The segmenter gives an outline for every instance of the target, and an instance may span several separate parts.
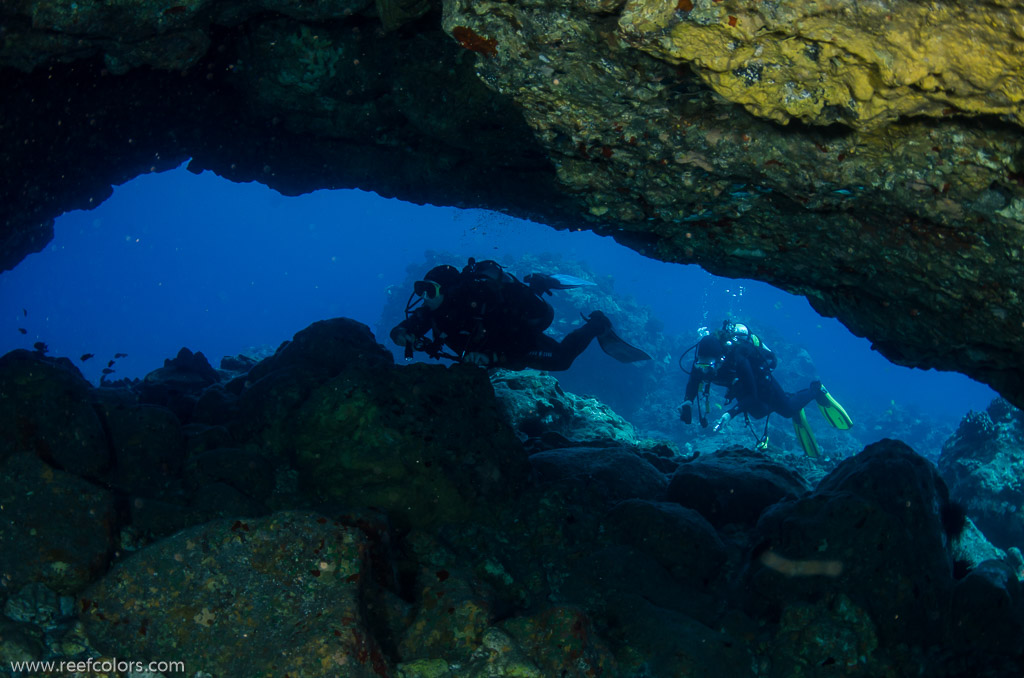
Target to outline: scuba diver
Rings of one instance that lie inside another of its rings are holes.
[[[776,355],[744,325],[726,320],[719,332],[703,336],[693,348],[695,355],[685,392],[685,401],[680,410],[680,419],[688,425],[692,419],[692,403],[697,400],[699,422],[706,428],[710,385],[726,386],[726,402],[736,401],[713,426],[713,431],[718,432],[732,419],[742,413],[750,427],[750,419],[766,419],[764,434],[759,437],[758,448],[767,447],[767,417],[773,412],[792,419],[797,438],[808,456],[818,457],[819,449],[807,422],[804,407],[815,400],[825,419],[837,429],[846,430],[852,426],[852,419],[819,381],[812,381],[808,388],[792,393],[786,392],[772,374],[777,364]],[[703,397],[703,412],[698,395]]]
[[[406,358],[411,358],[414,350],[423,351],[433,358],[444,358],[491,368],[498,367],[515,370],[530,368],[551,371],[566,370],[596,337],[605,353],[622,362],[650,360],[650,355],[620,339],[612,329],[610,320],[600,311],[593,311],[582,326],[569,333],[561,342],[544,333],[554,318],[554,308],[541,296],[554,290],[595,285],[591,282],[563,275],[530,274],[521,282],[492,260],[478,262],[471,258],[461,271],[450,265],[435,266],[415,285],[406,308],[406,319],[391,330],[390,337],[395,344],[405,347]]]

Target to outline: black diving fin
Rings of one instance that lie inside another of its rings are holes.
[[[601,334],[597,336],[597,340],[602,350],[608,355],[620,362],[627,363],[637,362],[651,359],[651,356],[644,351],[630,344],[619,337],[610,327]]]

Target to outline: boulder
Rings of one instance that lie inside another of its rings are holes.
[[[114,451],[115,464],[109,473],[109,481],[112,486],[130,495],[156,496],[178,485],[185,457],[186,441],[179,419],[170,409],[156,405],[141,404],[122,406],[102,406],[101,415]]]
[[[7,458],[0,468],[0,566],[4,587],[16,589],[31,582],[41,582],[57,594],[73,594],[85,588],[97,575],[105,570],[109,558],[115,547],[117,516],[114,499],[110,492],[74,475],[50,467],[30,453],[20,453]]]
[[[0,459],[21,452],[30,452],[52,466],[83,476],[98,477],[111,462],[111,453],[99,418],[91,403],[91,386],[69,360],[50,358],[36,352],[19,349],[0,357]]]
[[[708,455],[704,455],[691,462],[681,465],[674,473],[668,485],[666,499],[697,511],[716,527],[732,524],[753,526],[766,508],[780,501],[797,498],[809,490],[807,483],[797,474],[786,467],[773,461],[764,454],[743,448],[730,448]]]
[[[95,646],[109,656],[168,658],[183,661],[190,670],[227,678],[282,676],[376,678],[389,674],[389,666],[365,621],[362,595],[369,582],[366,572],[366,540],[361,532],[310,512],[283,512],[251,521],[225,519],[190,528],[139,551],[122,561],[79,598],[81,617]]]
[[[147,374],[137,386],[140,403],[163,406],[173,411],[180,420],[187,423],[191,420],[193,409],[204,390],[220,381],[220,376],[201,352],[193,352],[184,346],[173,359],[165,359],[164,366]]]
[[[608,502],[637,498],[656,500],[661,499],[668,481],[664,475],[630,448],[620,447],[604,448],[574,447],[540,452],[530,455],[529,460],[537,481],[541,483],[575,487],[593,494]]]
[[[951,545],[943,519],[949,508],[948,492],[934,465],[898,441],[882,440],[840,464],[810,495],[776,504],[764,512],[751,538],[756,545],[744,581],[750,609],[762,616],[777,618],[783,608],[798,601],[828,606],[859,619],[861,609],[873,623],[880,643],[892,647],[900,643],[930,645],[942,637],[953,584]],[[849,599],[842,606],[833,598],[839,593]]]
[[[489,514],[491,506],[510,500],[525,481],[527,466],[523,449],[499,414],[485,371],[469,366],[444,367],[436,365],[415,364],[399,369],[387,365],[371,370],[360,367],[344,371],[313,390],[285,421],[270,424],[285,433],[279,440],[285,454],[293,455],[303,487],[315,498],[355,506],[370,506],[386,510],[398,525],[426,526],[442,521],[480,519]]]

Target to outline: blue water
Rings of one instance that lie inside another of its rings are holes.
[[[0,353],[44,341],[53,355],[69,355],[94,384],[116,352],[129,354],[115,362],[112,378],[145,376],[184,346],[204,352],[216,367],[221,357],[277,345],[317,319],[348,315],[375,329],[390,287],[403,283],[408,265],[420,265],[428,248],[481,258],[550,252],[587,263],[595,273],[613,275],[616,291],[652,308],[670,333],[691,333],[701,325],[715,326],[727,315],[760,319],[809,351],[825,383],[846,402],[897,404],[956,421],[970,409],[984,409],[995,395],[992,390],[961,375],[896,367],[871,350],[869,341],[852,336],[837,320],[819,317],[805,300],[761,283],[715,278],[699,268],[656,262],[589,232],[558,232],[544,226],[489,212],[413,205],[355,190],[321,191],[299,197],[284,197],[259,184],[234,184],[207,173],[196,175],[181,169],[141,176],[115,189],[112,197],[92,211],[67,213],[57,220],[55,240],[42,252],[29,257],[13,271],[0,275]],[[88,352],[96,356],[83,363],[78,358]]]

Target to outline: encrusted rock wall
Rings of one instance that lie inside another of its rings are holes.
[[[498,208],[559,226],[590,227],[657,259],[698,263],[717,274],[757,278],[803,295],[900,364],[960,370],[993,386],[1018,405],[1024,403],[1021,344],[1024,231],[1024,160],[1021,69],[1024,14],[1013,3],[814,3],[708,0],[447,1],[441,4],[345,1],[308,4],[217,0],[119,5],[21,0],[0,6],[0,68],[7,83],[0,132],[9,161],[0,169],[0,260],[7,268],[49,241],[52,217],[69,208],[93,206],[109,195],[109,185],[192,158],[193,169],[213,169],[234,180],[258,180],[291,195],[325,187],[355,186],[414,201]]]

